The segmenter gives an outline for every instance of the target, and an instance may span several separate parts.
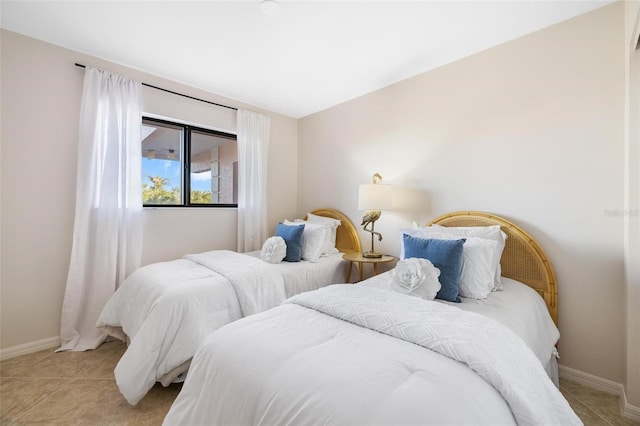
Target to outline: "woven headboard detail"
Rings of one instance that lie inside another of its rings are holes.
[[[524,230],[508,220],[488,213],[473,211],[460,211],[443,215],[431,221],[428,225],[435,224],[443,226],[454,226],[459,227],[500,225],[502,231],[508,234],[500,264],[503,276],[514,279],[526,284],[534,289],[542,296],[555,323],[558,324],[557,294],[557,284],[555,274],[552,266],[546,255],[538,243]]]

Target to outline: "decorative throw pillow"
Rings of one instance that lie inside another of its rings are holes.
[[[438,291],[442,288],[438,279],[440,272],[429,260],[421,258],[410,258],[399,261],[391,272],[391,288],[395,291],[429,300],[434,300]]]
[[[279,263],[283,260],[286,255],[287,246],[285,241],[282,237],[278,236],[274,236],[266,239],[264,243],[261,250],[260,257],[263,261],[270,263]]]
[[[276,236],[282,237],[286,244],[286,253],[284,261],[293,262],[298,262],[301,260],[302,252],[302,237],[305,225],[303,224],[292,226],[279,223],[276,229]]]
[[[414,257],[419,258],[423,258],[431,261],[434,266],[440,270],[440,275],[439,280],[441,284],[441,288],[437,293],[436,298],[454,302],[460,302],[459,293],[463,259],[463,246],[466,239],[450,240],[430,239],[416,238],[403,233],[404,255],[405,259]]]

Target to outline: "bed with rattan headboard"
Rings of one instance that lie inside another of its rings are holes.
[[[166,385],[174,381],[183,379],[198,346],[210,332],[245,316],[271,308],[294,294],[332,284],[341,280],[348,266],[339,254],[324,256],[316,261],[267,263],[260,258],[261,250],[245,253],[234,253],[228,250],[212,250],[190,255],[173,261],[150,264],[134,272],[107,302],[99,319],[99,327],[109,334],[129,344],[114,373],[120,390],[129,403],[136,404],[158,380]],[[336,230],[336,248],[342,252],[360,251],[360,242],[354,225],[345,215],[333,209],[324,208],[311,211],[315,215],[341,220]]]
[[[368,424],[374,421],[393,424],[579,424],[579,420],[553,384],[544,378],[545,371],[552,379],[557,373],[552,320],[544,315],[543,304],[527,285],[541,294],[553,318],[557,321],[557,298],[555,277],[550,263],[539,245],[523,230],[509,221],[492,214],[469,211],[450,213],[433,220],[430,224],[461,227],[498,225],[507,235],[501,261],[502,275],[525,285],[503,279],[503,290],[492,294],[492,300],[434,303],[390,291],[394,273],[377,275],[356,285],[336,285],[300,294],[267,312],[250,316],[216,332],[200,347],[193,370],[165,421],[174,424],[202,423],[202,418],[217,424],[246,424],[259,418],[273,424],[296,423]],[[509,365],[509,371],[498,372]]]
[[[443,215],[431,221],[427,225],[437,224],[443,226],[454,226],[458,227],[499,225],[501,229],[507,236],[500,263],[503,276],[517,280],[536,290],[543,298],[551,316],[556,325],[558,324],[558,301],[556,277],[551,263],[543,250],[533,237],[521,228],[508,220],[493,214],[475,211],[458,211]]]

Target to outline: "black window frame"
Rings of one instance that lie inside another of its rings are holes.
[[[183,139],[181,149],[183,154],[181,158],[182,165],[181,170],[182,175],[181,178],[182,183],[181,188],[182,202],[179,204],[147,204],[143,202],[143,207],[156,208],[238,208],[238,203],[219,203],[215,204],[193,203],[190,202],[191,196],[191,132],[194,131],[207,134],[214,136],[233,140],[237,143],[237,135],[225,132],[173,121],[146,116],[143,116],[141,122],[151,122],[176,127],[182,128]]]

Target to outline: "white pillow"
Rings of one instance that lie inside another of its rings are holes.
[[[315,261],[323,254],[323,250],[325,247],[327,238],[330,233],[330,228],[325,225],[312,223],[301,221],[292,222],[285,219],[284,224],[287,225],[296,225],[302,223],[305,225],[302,237],[302,260]]]
[[[482,238],[466,236],[466,240],[463,246],[463,262],[461,276],[461,282],[459,291],[459,295],[466,298],[483,299],[487,297],[494,287],[495,265],[495,259],[497,244],[495,241]],[[419,227],[416,229],[403,229],[401,234],[406,234],[416,238],[451,240],[455,240],[462,237],[451,233],[447,233],[438,228],[430,227]],[[404,258],[404,244],[402,244],[401,251],[402,251],[401,258]]]
[[[459,295],[463,297],[477,299],[484,299],[490,294],[494,287],[494,279],[495,273],[494,258],[497,245],[497,242],[492,240],[473,237],[465,237],[466,240],[463,246],[463,261],[461,277],[461,284],[459,290]]]
[[[264,261],[270,263],[279,263],[283,260],[286,255],[286,242],[282,237],[278,236],[274,236],[266,239],[263,245],[260,254],[260,258]]]
[[[395,267],[391,272],[391,283],[390,288],[395,291],[429,300],[434,300],[437,293],[441,289],[441,284],[438,279],[440,275],[440,270],[433,265],[429,260],[420,258],[410,258],[398,261]]]
[[[336,246],[336,235],[337,229],[341,224],[340,220],[312,214],[313,213],[307,213],[307,221],[310,222],[320,224],[330,225],[331,231],[328,239],[324,249],[323,250],[323,254],[331,254],[339,252]]]
[[[327,228],[325,234],[325,238],[322,247],[322,251],[321,256],[325,256],[333,253],[337,253],[331,242],[332,225],[328,223],[314,223],[300,219],[295,219],[293,223],[296,224],[305,224],[305,227],[308,223],[311,227],[318,226],[322,226]]]
[[[500,261],[507,237],[506,233],[501,230],[499,225],[487,226],[463,227],[445,227],[435,224],[432,227],[443,231],[457,237],[475,237],[489,239],[497,242],[494,259],[495,270],[493,290],[498,290],[502,288],[501,279],[501,272]]]

